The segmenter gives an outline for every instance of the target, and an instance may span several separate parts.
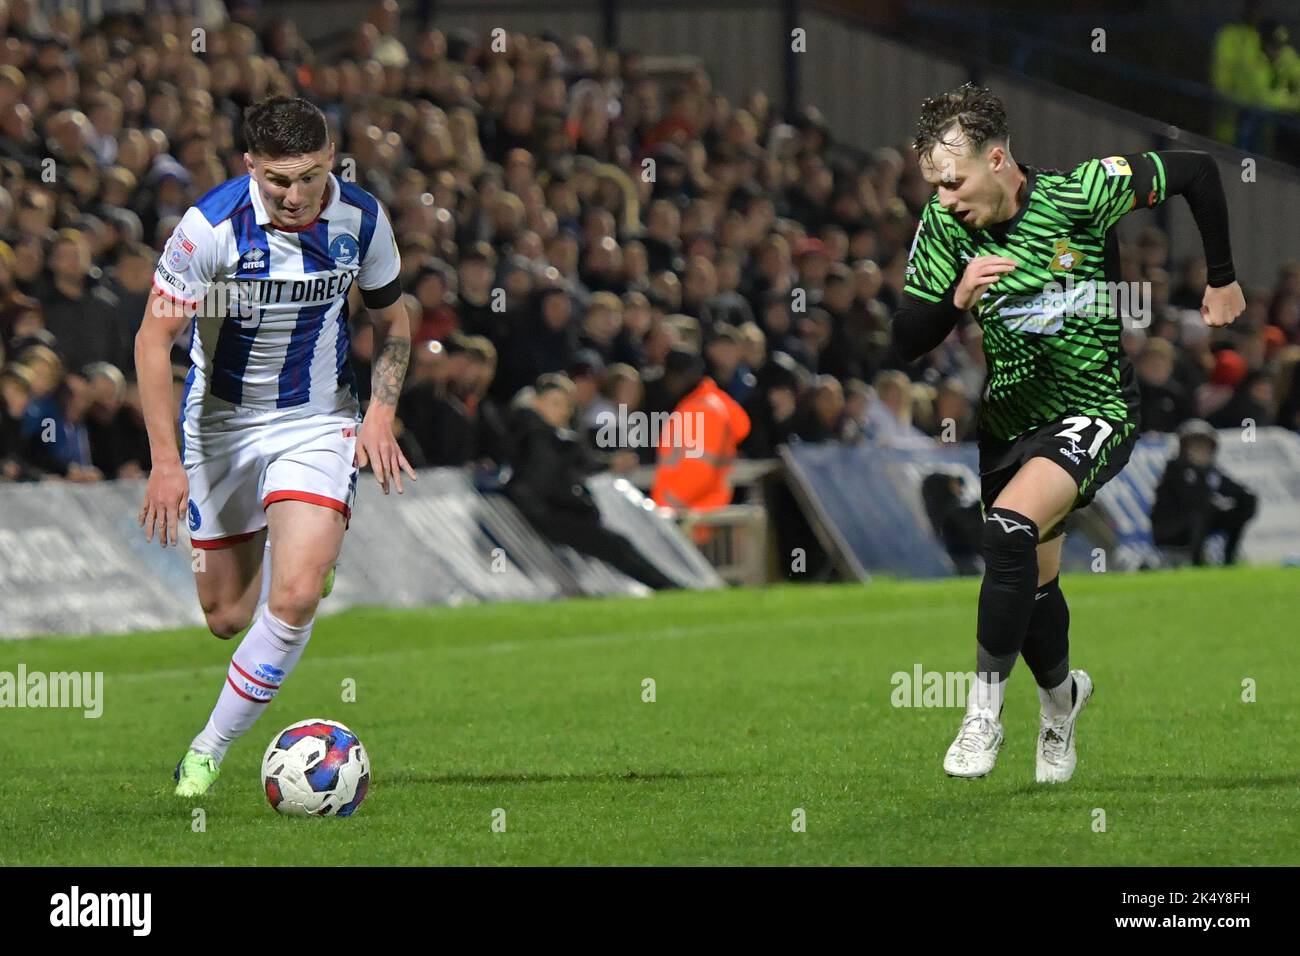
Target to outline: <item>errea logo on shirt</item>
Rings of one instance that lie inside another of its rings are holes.
[[[265,259],[265,254],[261,248],[255,247],[246,252],[240,261],[239,266],[240,271],[260,271]]]

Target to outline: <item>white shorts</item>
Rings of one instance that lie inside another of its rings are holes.
[[[226,547],[250,538],[268,525],[264,508],[276,501],[289,499],[305,501],[337,510],[349,521],[358,477],[353,464],[358,423],[354,416],[323,414],[289,417],[277,411],[233,410],[207,416],[186,416],[182,425],[182,459],[189,481],[188,524],[193,547],[207,549]]]

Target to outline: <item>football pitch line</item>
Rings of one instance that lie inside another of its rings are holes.
[[[304,656],[295,669],[361,663],[382,659],[389,660],[430,656],[457,657],[491,656],[530,650],[570,649],[651,641],[664,641],[752,630],[759,636],[770,632],[802,629],[808,627],[805,620],[751,620],[721,622],[705,625],[675,626],[618,634],[604,633],[524,640],[497,641],[482,645],[442,646],[432,643],[424,647],[325,657]],[[174,679],[191,676],[224,674],[228,668],[228,664],[213,664],[189,668],[143,671],[131,671],[109,675],[113,681],[127,682]],[[860,622],[867,616],[872,620],[887,620],[914,616],[915,611],[896,611],[873,615],[858,613],[819,617],[818,621],[833,624]],[[951,613],[954,609],[942,608],[933,610]]]
[[[618,634],[608,632],[547,638],[541,637],[525,640],[512,639],[479,645],[444,646],[433,643],[423,647],[324,657],[306,655],[298,665],[298,670],[370,662],[378,659],[393,660],[431,656],[454,657],[490,656],[533,650],[562,650],[653,641],[665,641],[752,631],[757,638],[776,632],[806,629],[810,622],[803,618],[776,620],[769,618],[753,618],[706,624],[664,627]],[[873,625],[914,618],[921,613],[931,617],[971,616],[971,638],[974,642],[973,602],[972,606],[945,604],[877,612],[867,611],[816,616],[818,625]],[[114,682],[129,682],[177,679],[194,676],[216,676],[226,672],[229,665],[223,663],[160,670],[128,671],[106,675]],[[1081,606],[1108,599],[1090,596],[1070,602]]]

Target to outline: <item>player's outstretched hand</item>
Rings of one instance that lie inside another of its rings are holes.
[[[1244,295],[1239,284],[1235,281],[1229,285],[1218,287],[1207,286],[1200,311],[1207,325],[1213,327],[1225,326],[1233,322],[1245,309]]]
[[[179,544],[178,522],[187,509],[188,501],[188,481],[185,471],[178,461],[154,465],[147,483],[144,502],[139,517],[139,522],[145,530],[147,541],[152,543],[157,529],[160,547]]]
[[[957,309],[964,311],[970,309],[993,283],[1016,268],[1017,264],[1014,260],[1000,256],[979,256],[970,260],[954,294],[954,304]]]
[[[412,480],[418,480],[417,475],[403,454],[393,433],[392,422],[372,419],[368,414],[357,432],[356,449],[354,463],[359,468],[370,466],[384,493],[389,494],[390,476],[399,494],[404,493],[400,472],[405,471]]]

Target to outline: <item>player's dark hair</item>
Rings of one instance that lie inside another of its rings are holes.
[[[319,108],[304,99],[278,95],[262,99],[246,109],[244,116],[244,136],[247,152],[272,159],[304,155],[325,149],[329,140],[326,118]]]
[[[913,148],[923,157],[939,143],[951,146],[958,146],[960,134],[964,132],[974,154],[980,152],[988,142],[1009,140],[1009,132],[1005,108],[1000,98],[989,89],[975,86],[969,82],[957,88],[923,101]]]

